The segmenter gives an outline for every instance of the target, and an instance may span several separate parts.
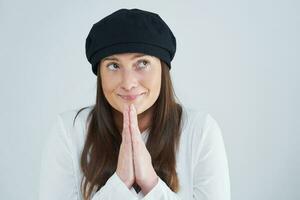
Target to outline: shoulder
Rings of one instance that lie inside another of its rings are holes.
[[[182,106],[183,110],[182,114],[183,128],[198,130],[197,132],[208,127],[209,126],[213,123],[216,123],[216,121],[212,115],[208,112],[197,108],[185,106]]]
[[[88,116],[93,108],[95,106],[85,106],[87,107],[72,109],[63,111],[63,112],[58,113],[58,116],[57,116],[62,123],[65,128],[69,130],[70,129],[77,128],[83,125],[87,122]]]
[[[199,153],[205,149],[208,149],[217,144],[215,143],[222,140],[221,131],[217,121],[209,112],[189,107],[183,107],[183,114],[182,121],[183,119],[182,138],[188,147],[191,151],[193,158],[199,157]]]
[[[45,146],[45,152],[49,152],[49,154],[53,153],[60,156],[66,156],[67,154],[71,156],[73,160],[79,160],[84,143],[86,135],[88,115],[93,108],[93,106],[88,106],[81,110],[81,108],[66,110],[57,114],[55,121],[52,125],[52,127],[47,136]]]
[[[66,110],[57,114],[55,122],[50,133],[48,137],[52,138],[54,138],[50,140],[56,140],[56,144],[58,140],[64,142],[72,151],[72,149],[77,152],[78,151],[79,152],[84,142],[86,134],[87,126],[87,122],[89,114],[93,108],[93,106],[86,106],[88,107],[74,109]]]

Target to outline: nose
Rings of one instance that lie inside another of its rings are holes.
[[[133,90],[132,89],[137,87],[138,83],[137,77],[136,76],[133,71],[129,70],[125,70],[123,74],[122,75],[121,88],[127,91]]]

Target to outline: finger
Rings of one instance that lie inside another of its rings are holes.
[[[127,104],[124,108],[124,114],[123,121],[124,119],[123,126],[123,135],[124,141],[127,145],[128,143],[131,144],[130,130],[128,129],[130,128],[129,125],[129,117],[128,112],[129,108],[128,110],[128,106]]]
[[[130,123],[132,131],[135,129],[136,129],[137,123],[138,125],[137,120],[137,118],[134,105],[135,104],[131,104],[130,107],[130,113],[129,111],[130,115]]]
[[[130,107],[130,113],[129,111],[130,119],[130,126],[131,134],[134,140],[138,140],[142,139],[141,136],[140,131],[138,127],[138,119],[135,107],[134,108],[134,104],[131,104]]]
[[[122,133],[122,137],[123,139],[125,135],[126,125],[126,116],[128,112],[127,107],[128,106],[124,105],[123,112],[123,128]]]

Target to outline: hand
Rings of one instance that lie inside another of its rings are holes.
[[[140,186],[143,193],[145,195],[156,185],[158,181],[158,177],[152,165],[152,163],[151,156],[146,147],[141,135],[140,131],[138,127],[138,122],[136,110],[133,104],[131,104],[130,109],[129,115],[130,121],[130,128],[132,144],[133,152],[133,157],[134,169],[135,179],[136,183]]]
[[[129,106],[125,104],[123,111],[123,122],[122,139],[122,143],[121,143],[119,152],[117,168],[116,172],[120,179],[125,183],[128,188],[131,188],[135,180],[133,162],[132,143],[129,124]]]

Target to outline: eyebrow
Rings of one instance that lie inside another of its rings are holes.
[[[113,56],[109,56],[111,57],[107,57],[102,60],[104,62],[106,60],[113,60],[118,61],[119,59]],[[130,58],[133,59],[139,57],[148,56],[145,54],[137,54],[135,55],[134,55]]]

